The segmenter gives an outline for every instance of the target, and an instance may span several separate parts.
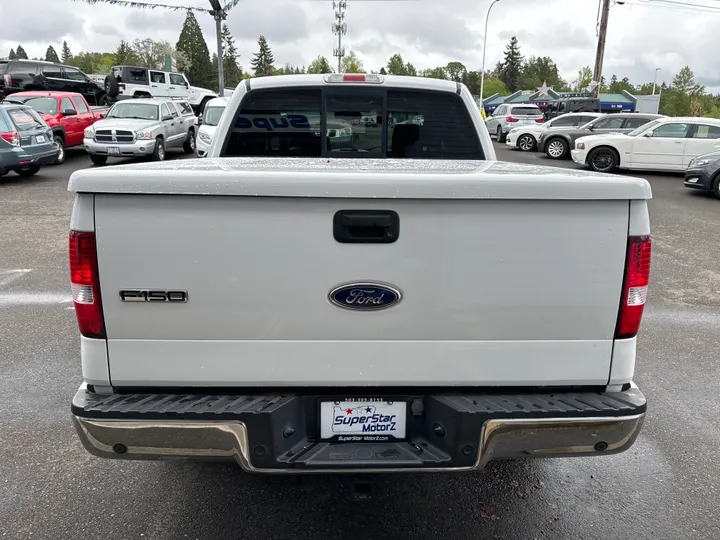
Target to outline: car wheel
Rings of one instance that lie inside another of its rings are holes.
[[[18,175],[22,176],[23,177],[29,177],[33,176],[39,172],[40,168],[40,166],[34,166],[24,169],[20,169],[16,171]]]
[[[59,153],[54,165],[60,165],[64,163],[66,158],[66,152],[64,140],[59,135],[55,135],[54,140],[55,144],[59,147]]]
[[[91,160],[94,165],[101,166],[106,164],[108,158],[104,155],[90,155]]]
[[[502,128],[503,127],[499,126],[497,128],[496,134],[496,138],[499,143],[504,143],[505,141],[505,136],[503,135]]]
[[[609,173],[615,170],[619,163],[618,155],[614,149],[606,147],[602,147],[593,150],[588,156],[587,163],[592,171],[604,173]]]
[[[712,192],[716,198],[720,199],[720,174],[716,175],[716,176],[712,185]]]
[[[553,159],[561,159],[565,157],[567,153],[568,147],[564,140],[559,138],[555,138],[550,140],[546,145],[546,155]]]
[[[152,156],[152,161],[163,161],[165,158],[165,145],[163,140],[161,137],[157,137],[155,147]]]
[[[190,129],[186,140],[183,146],[185,153],[190,154],[194,153],[196,146],[196,142],[194,130]]]
[[[517,147],[526,152],[531,151],[536,147],[536,143],[535,138],[531,135],[526,135],[521,136],[517,141]]]

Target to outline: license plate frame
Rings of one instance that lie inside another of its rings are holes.
[[[317,417],[318,437],[321,441],[330,441],[342,443],[401,441],[407,440],[407,423],[409,404],[408,398],[378,397],[354,397],[330,398],[322,398],[318,399]],[[336,422],[338,416],[344,419],[342,423]],[[350,418],[349,422],[344,420]]]
[[[119,147],[108,147],[107,150],[108,154],[119,154],[121,153]]]
[[[45,135],[37,135],[36,134],[35,139],[36,144],[45,144],[47,141],[45,137]]]

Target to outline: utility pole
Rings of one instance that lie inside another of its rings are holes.
[[[226,17],[226,13],[220,5],[219,0],[209,0],[210,4],[213,9],[211,13],[215,20],[216,26],[217,55],[218,61],[218,78],[219,86],[218,95],[223,98],[224,94],[224,77],[223,60],[222,37],[222,22]]]
[[[610,0],[602,0],[602,8],[600,25],[598,37],[598,42],[593,80],[599,84],[593,89],[593,97],[598,98],[601,84],[604,55],[610,6]]]
[[[345,54],[345,50],[342,46],[342,36],[347,33],[347,23],[345,23],[345,10],[347,6],[347,0],[340,0],[336,2],[333,0],[333,8],[335,11],[335,21],[332,25],[332,30],[334,34],[337,34],[338,38],[338,46],[333,51],[333,56],[338,57],[338,73],[342,73],[342,59]]]

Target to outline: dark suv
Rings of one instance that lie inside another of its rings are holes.
[[[105,91],[77,68],[49,62],[29,60],[6,60],[0,62],[0,100],[15,92],[38,90],[73,92],[82,94],[91,105],[104,105],[107,101]]]
[[[577,96],[559,99],[550,102],[544,111],[544,116],[546,121],[550,119],[566,113],[585,112],[601,112],[601,104],[599,99],[595,99],[591,97]]]

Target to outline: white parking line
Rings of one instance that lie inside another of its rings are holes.
[[[71,296],[67,293],[34,293],[19,292],[15,293],[0,294],[0,307],[4,307],[24,305],[68,304],[72,302]]]
[[[32,271],[32,269],[13,269],[9,270],[0,270],[0,288],[1,288],[24,276],[26,274]]]

